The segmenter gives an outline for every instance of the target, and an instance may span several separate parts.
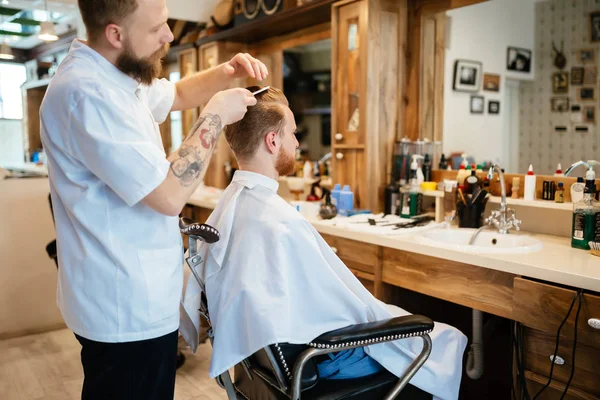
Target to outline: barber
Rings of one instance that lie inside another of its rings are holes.
[[[247,54],[238,54],[228,62],[175,83],[159,78],[162,59],[174,37],[167,24],[168,12],[165,0],[79,0],[78,4],[87,31],[88,42],[75,40],[48,87],[40,112],[42,141],[47,154],[51,195],[56,222],[59,268],[57,299],[63,318],[81,344],[81,360],[84,372],[82,399],[162,400],[174,398],[180,299],[182,293],[183,251],[177,216],[202,179],[222,128],[241,119],[256,99],[244,88],[225,90],[236,78],[251,77],[261,81],[269,74],[264,64]],[[158,124],[165,120],[169,112],[197,107],[207,102],[196,124],[179,149],[167,158],[164,151]]]

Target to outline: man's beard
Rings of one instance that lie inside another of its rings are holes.
[[[149,85],[153,82],[154,79],[160,77],[162,70],[162,59],[167,53],[169,49],[169,44],[167,43],[157,51],[150,56],[145,58],[137,58],[134,53],[132,47],[128,41],[125,45],[124,51],[118,56],[116,63],[119,70],[136,80],[144,84]]]
[[[295,171],[295,160],[293,156],[284,151],[283,147],[281,147],[277,157],[275,168],[279,175],[280,176],[287,176]]]

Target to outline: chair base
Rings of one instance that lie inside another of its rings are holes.
[[[312,388],[302,392],[302,398],[314,400],[370,400],[383,399],[398,382],[398,377],[385,370],[376,374],[362,378],[343,380],[321,380]],[[264,380],[257,373],[252,373],[253,379],[249,378],[244,369],[238,365],[235,369],[234,385],[238,394],[238,398],[248,400],[290,400],[289,396],[285,394]],[[432,400],[431,395],[409,384],[401,393],[398,399],[405,400]]]

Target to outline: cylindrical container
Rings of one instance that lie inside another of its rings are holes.
[[[527,175],[525,175],[524,190],[524,200],[535,200],[536,188],[536,177],[534,174],[532,165],[530,165]]]

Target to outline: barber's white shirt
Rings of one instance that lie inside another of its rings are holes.
[[[59,267],[57,301],[67,326],[79,335],[92,340],[107,342],[135,341],[158,337],[177,330],[179,325],[179,303],[182,291],[182,242],[176,218],[162,215],[140,202],[166,178],[170,166],[164,151],[158,124],[166,119],[174,101],[174,84],[166,80],[157,80],[150,86],[140,85],[137,81],[122,73],[102,56],[80,41],[74,40],[68,55],[58,69],[49,86],[40,111],[42,140],[48,159],[50,185],[56,224]]]

